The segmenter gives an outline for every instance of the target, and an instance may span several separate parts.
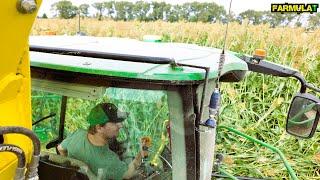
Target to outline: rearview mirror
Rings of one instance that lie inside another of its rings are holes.
[[[314,135],[319,119],[320,100],[316,97],[310,94],[306,93],[298,93],[293,99],[291,103],[287,118],[286,127],[286,131],[290,134],[298,137],[305,138],[310,138]]]

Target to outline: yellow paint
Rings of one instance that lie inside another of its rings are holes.
[[[21,75],[17,75],[13,73],[10,73],[2,79],[1,78],[0,85],[0,103],[13,99],[17,96],[20,91],[20,89],[22,85],[22,81],[23,77]]]
[[[21,126],[31,129],[31,99],[30,74],[28,44],[28,37],[37,12],[30,14],[22,14],[17,11],[16,6],[17,0],[2,0],[0,8],[0,15],[1,19],[0,24],[0,36],[1,42],[0,46],[1,52],[0,81],[0,126]],[[17,160],[14,154],[8,153],[0,153],[0,179],[4,179],[9,180],[14,178],[15,170],[17,166]],[[32,144],[29,139],[21,135],[4,135],[4,143],[14,144],[22,148],[26,154],[27,161],[30,162],[32,151]],[[43,0],[37,0],[38,6],[38,10],[42,1]]]

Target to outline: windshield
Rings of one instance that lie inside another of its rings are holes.
[[[123,121],[122,126],[116,138],[119,146],[113,148],[110,142],[109,148],[116,153],[120,160],[128,165],[135,157],[141,149],[141,138],[146,138],[152,142],[148,149],[149,153],[148,157],[144,159],[145,163],[141,165],[142,170],[139,175],[145,178],[151,176],[157,176],[163,179],[170,179],[171,165],[171,158],[169,138],[170,134],[169,121],[169,114],[167,98],[167,92],[156,90],[146,90],[119,88],[106,88],[105,92],[101,97],[91,100],[83,98],[67,97],[66,111],[63,114],[63,105],[61,105],[63,96],[55,93],[50,93],[38,90],[32,90],[32,108],[33,129],[36,133],[41,141],[42,145],[42,150],[45,150],[48,143],[59,139],[59,130],[61,131],[60,119],[65,115],[63,139],[67,138],[80,129],[88,130],[89,125],[87,118],[92,108],[99,103],[112,103],[121,111],[127,113],[127,118]],[[53,147],[61,143],[61,140],[56,142]],[[47,150],[54,154],[54,148]],[[42,121],[40,120],[46,117],[50,117]]]

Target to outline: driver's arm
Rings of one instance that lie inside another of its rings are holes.
[[[127,172],[124,174],[123,179],[128,179],[134,176],[139,172],[137,170],[140,166],[142,161],[142,157],[143,158],[148,156],[148,147],[150,146],[151,142],[151,138],[147,137],[142,137],[144,138],[141,138],[140,146],[141,150],[137,155],[133,161],[129,164]],[[145,148],[146,146],[146,150]]]
[[[124,175],[123,174],[123,179],[129,179],[136,175],[138,173],[137,170],[140,165],[141,165],[142,158],[141,151],[130,164],[129,163],[128,169]]]
[[[58,150],[60,155],[67,156],[67,150],[62,148],[62,147],[60,143],[57,147],[57,151]]]

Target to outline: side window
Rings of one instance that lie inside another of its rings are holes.
[[[123,126],[119,132],[114,144],[109,144],[110,149],[117,153],[120,159],[126,163],[130,163],[140,150],[140,146],[142,139],[151,142],[148,148],[149,152],[148,160],[156,172],[161,171],[161,177],[167,177],[163,179],[170,179],[172,166],[171,160],[169,116],[169,112],[167,98],[167,92],[158,90],[146,90],[119,88],[109,88],[105,89],[99,97],[93,100],[83,96],[75,97],[68,97],[65,117],[64,132],[64,136],[67,136],[79,129],[88,129],[87,117],[93,107],[100,102],[113,103],[119,110],[128,114],[127,118],[123,122]],[[38,91],[32,91],[32,116],[34,124],[39,119],[56,112],[56,115],[40,122],[33,126],[33,131],[38,135],[44,150],[46,144],[58,137],[61,104],[62,98],[60,95]],[[150,174],[148,172],[144,172],[147,178]],[[160,174],[153,174],[158,176]]]
[[[129,114],[128,118],[123,122],[124,127],[122,129],[118,138],[120,142],[121,141],[125,141],[128,148],[126,152],[128,156],[132,156],[139,152],[139,143],[141,138],[147,136],[151,138],[152,142],[151,149],[151,155],[158,151],[162,143],[168,144],[166,142],[162,142],[161,135],[166,132],[166,128],[165,123],[167,123],[169,119],[168,107],[167,100],[167,95],[165,91],[145,90],[128,89],[118,88],[108,88],[105,97],[109,102],[113,103],[121,109]]]
[[[49,142],[54,139],[58,137],[59,120],[60,116],[61,96],[56,94],[33,90],[32,93],[32,114],[33,130],[37,135],[40,140],[42,145],[42,149],[46,149],[43,147]]]
[[[3,135],[0,135],[0,144],[3,144],[4,140]]]
[[[139,149],[140,138],[146,136],[152,137],[152,148],[149,150],[156,152],[160,147],[162,142],[161,137],[162,135],[167,133],[166,123],[168,124],[169,117],[167,99],[167,95],[165,91],[143,90],[120,88],[107,88],[104,96],[96,100],[88,100],[80,98],[76,98],[68,97],[68,101],[65,124],[65,136],[75,131],[80,128],[87,129],[88,125],[86,119],[91,109],[97,104],[101,102],[106,102],[115,104],[120,110],[128,113],[128,118],[123,123],[123,127],[120,131],[117,141],[124,142],[126,151],[125,153],[127,157],[131,157],[138,153]],[[165,139],[163,143],[168,143],[168,139]]]
[[[129,113],[128,118],[123,122],[123,126],[118,137],[118,141],[124,145],[124,152],[120,156],[121,159],[126,162],[130,162],[135,155],[140,151],[140,141],[147,139],[151,140],[151,144],[148,149],[149,155],[146,160],[155,173],[151,173],[144,170],[141,174],[144,180],[154,176],[160,179],[171,179],[172,164],[171,159],[170,137],[169,116],[168,100],[166,91],[144,90],[117,88],[108,88],[105,95],[104,100],[115,104],[120,110]]]

